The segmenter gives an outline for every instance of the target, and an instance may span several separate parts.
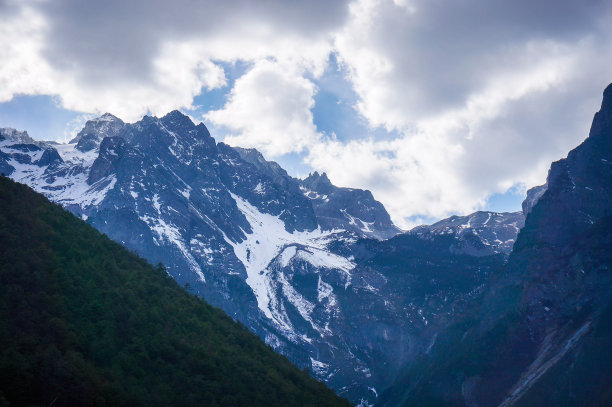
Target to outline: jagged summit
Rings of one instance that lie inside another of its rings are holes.
[[[108,112],[107,112],[103,114],[98,118],[95,120],[102,121],[121,121],[121,119],[120,119],[114,115]]]
[[[4,140],[8,140],[16,143],[29,144],[37,144],[38,142],[31,138],[27,132],[28,131],[20,131],[13,128],[0,128],[0,141]]]
[[[261,153],[256,148],[250,148],[232,147],[240,156],[243,160],[252,164],[258,168],[263,173],[272,179],[276,183],[286,188],[297,188],[297,184],[295,183],[293,178],[288,175],[287,171],[282,168],[279,164],[274,161],[267,161]]]
[[[162,117],[160,121],[166,125],[170,125],[176,128],[187,129],[192,129],[196,127],[196,126],[193,122],[190,117],[177,110],[173,110]]]
[[[162,120],[167,121],[187,121],[187,120],[193,124],[193,123],[189,117],[183,113],[176,109],[169,112],[161,118]]]
[[[101,142],[104,137],[113,137],[118,136],[125,126],[125,123],[120,119],[110,113],[106,113],[99,117],[88,121],[87,121],[83,129],[78,133],[76,137],[70,140],[69,144],[76,143],[76,149],[82,152],[86,152],[98,149]]]
[[[326,172],[319,173],[319,172],[315,170],[314,172],[308,174],[310,175],[303,180],[321,180],[324,182],[331,183],[326,173]]]
[[[325,172],[319,173],[317,170],[307,176],[302,182],[304,186],[323,192],[330,189],[333,185]]]
[[[199,153],[208,156],[216,154],[216,142],[206,127],[203,123],[195,124],[190,117],[175,109],[160,118],[146,115],[140,121],[127,125],[120,136],[134,144],[161,151],[171,150],[173,155],[189,161],[195,150],[205,149]]]

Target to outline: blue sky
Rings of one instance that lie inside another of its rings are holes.
[[[44,95],[19,95],[14,97],[11,101],[0,103],[0,125],[3,127],[10,127],[25,130],[34,138],[40,140],[59,140],[63,141],[78,124],[79,118],[83,117],[83,113],[67,110],[60,107],[55,97]]]
[[[0,126],[26,130],[36,139],[68,140],[88,119],[108,111],[131,123],[146,114],[162,115],[175,108],[206,124],[217,141],[259,149],[266,158],[279,162],[292,175],[305,176],[313,170],[324,171],[336,185],[370,189],[401,227],[477,210],[518,211],[526,189],[544,182],[550,162],[563,157],[585,138],[603,90],[609,82],[612,57],[612,6],[607,2],[560,1],[554,9],[544,0],[521,3],[474,0],[448,3],[419,0],[273,1],[262,3],[242,0],[191,2],[187,0],[174,1],[112,0],[81,7],[78,0],[58,0],[51,3],[29,0],[0,2]]]

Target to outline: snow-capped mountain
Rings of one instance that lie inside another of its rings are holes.
[[[303,180],[296,179],[288,175],[286,171],[275,162],[266,161],[262,155],[256,149],[246,149],[234,147],[242,159],[256,166],[261,173],[266,175],[279,185],[295,192],[299,191],[312,201],[312,205],[318,222],[321,227],[328,229],[340,229],[354,232],[359,236],[381,239],[387,239],[401,232],[392,222],[383,205],[374,199],[370,191],[358,189],[335,187],[325,173],[320,174],[316,171]]]
[[[502,213],[481,211],[465,216],[453,216],[430,225],[418,226],[408,232],[425,238],[430,235],[452,234],[460,237],[465,244],[455,249],[458,251],[467,250],[474,255],[488,255],[496,253],[510,254],[519,231],[524,225],[525,216],[522,212]]]
[[[153,263],[162,262],[170,275],[189,290],[222,309],[261,336],[270,345],[355,402],[374,403],[378,394],[412,358],[426,353],[436,339],[436,332],[464,308],[481,291],[487,276],[504,262],[503,245],[514,239],[522,218],[515,214],[474,214],[464,219],[449,219],[420,232],[400,235],[383,206],[367,191],[333,186],[325,174],[314,173],[304,180],[291,178],[277,163],[266,161],[259,152],[216,143],[203,124],[196,125],[186,116],[175,110],[161,118],[146,116],[138,122],[130,125],[109,114],[90,121],[70,144],[56,145],[35,142],[25,134],[2,129],[0,144],[0,167],[5,174],[34,188]]]
[[[88,120],[85,126],[69,144],[76,144],[75,148],[82,152],[87,152],[98,148],[103,138],[108,137],[113,137],[118,135],[124,127],[125,123],[118,118],[109,113],[106,113],[95,120]]]
[[[382,204],[374,199],[370,191],[350,188],[340,188],[333,185],[325,173],[321,174],[315,172],[300,182],[300,188],[306,197],[311,200],[318,220],[321,225],[328,228],[339,228],[355,232],[362,235],[379,239],[387,239],[397,234],[401,231],[394,225]]]

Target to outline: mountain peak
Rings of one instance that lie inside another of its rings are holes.
[[[175,109],[168,113],[160,119],[164,122],[183,123],[194,125],[193,121],[186,115],[178,110]]]
[[[26,131],[20,131],[13,128],[0,128],[0,140],[5,139],[25,144],[34,144],[37,142],[33,139],[32,139]]]
[[[336,188],[331,182],[324,171],[322,174],[317,171],[313,173],[309,174],[310,175],[301,182],[305,187],[309,189],[317,192],[321,194],[328,194],[332,192]]]
[[[122,120],[110,113],[104,113],[104,114],[94,119],[88,120],[83,129],[68,143],[77,143],[76,149],[83,152],[91,151],[99,147],[100,143],[104,137],[110,136],[111,137],[117,136],[124,128],[125,124]]]
[[[332,184],[327,175],[326,172],[319,173],[318,171],[314,171],[314,172],[309,174],[309,176],[303,181],[310,183],[321,183],[327,185],[332,185]]]
[[[122,120],[110,113],[107,112],[95,119],[93,120],[96,121],[114,121],[123,122]]]
[[[608,110],[612,109],[612,83],[606,87],[606,88],[603,93],[602,108],[602,110]]]

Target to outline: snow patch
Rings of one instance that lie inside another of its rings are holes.
[[[329,369],[329,365],[327,364],[310,357],[311,364],[313,372],[316,375],[322,375],[326,374],[328,369]]]
[[[258,183],[256,187],[254,188],[254,192],[261,195],[265,193],[264,187],[262,183]]]
[[[342,270],[347,275],[346,282],[350,285],[350,272],[356,265],[343,257],[330,253],[326,249],[327,244],[338,231],[322,231],[320,227],[312,231],[295,232],[291,233],[286,230],[284,222],[276,216],[260,212],[257,208],[241,197],[231,193],[239,209],[244,215],[251,226],[252,232],[245,234],[245,241],[235,242],[226,238],[227,242],[233,247],[235,254],[245,267],[247,274],[246,281],[253,291],[256,297],[259,309],[270,319],[282,327],[290,328],[287,318],[278,313],[284,310],[279,309],[280,302],[276,297],[274,282],[271,278],[269,266],[273,260],[277,258],[280,265],[287,265],[296,255],[317,267],[336,269]],[[306,320],[311,321],[310,314],[314,306],[289,288],[289,283],[283,284],[283,275],[280,279],[284,294]],[[299,252],[296,246],[300,247]]]
[[[161,205],[159,202],[159,196],[158,194],[154,194],[153,199],[153,205],[156,210],[159,213],[157,214],[161,214]]]
[[[113,189],[117,180],[115,176],[111,175],[101,179],[90,186],[87,182],[87,171],[84,170],[74,174],[69,171],[66,177],[59,176],[45,175],[45,167],[42,168],[32,164],[22,164],[12,159],[6,161],[15,168],[15,172],[11,174],[11,178],[17,181],[28,185],[38,192],[42,193],[50,200],[63,206],[76,205],[83,209],[99,203],[103,200],[108,192]],[[65,169],[71,164],[63,164],[61,169]]]
[[[282,267],[287,267],[291,260],[295,255],[297,250],[295,246],[290,246],[286,248],[285,248],[278,258],[279,262]]]

